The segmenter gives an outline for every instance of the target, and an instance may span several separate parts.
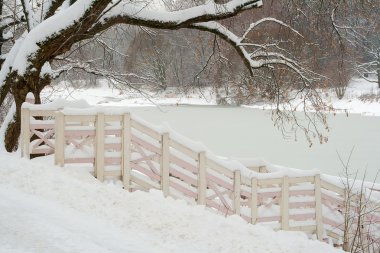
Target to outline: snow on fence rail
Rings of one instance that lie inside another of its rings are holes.
[[[348,229],[354,234],[355,226],[348,227],[348,223],[360,219],[372,230],[365,240],[380,242],[380,211],[377,205],[371,212],[361,217],[359,201],[363,196],[359,194],[352,194],[348,202],[348,191],[330,180],[316,171],[303,171],[291,169],[278,169],[260,160],[251,160],[239,161],[221,159],[206,150],[202,145],[190,141],[166,127],[156,127],[130,115],[128,111],[118,108],[90,107],[84,102],[69,102],[60,100],[46,105],[33,105],[25,102],[22,109],[21,151],[24,157],[54,154],[56,164],[61,166],[72,163],[88,163],[93,165],[95,177],[101,181],[107,178],[118,178],[122,180],[125,188],[130,191],[156,189],[162,190],[164,195],[189,200],[208,207],[225,215],[237,214],[248,222],[267,224],[277,229],[301,231],[316,235],[319,240],[333,239],[338,244],[351,239],[349,234],[343,232]],[[348,211],[358,214],[349,221],[344,215]]]

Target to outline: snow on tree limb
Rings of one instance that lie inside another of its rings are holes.
[[[22,75],[30,65],[31,58],[39,58],[38,55],[41,45],[61,37],[63,31],[71,29],[71,38],[80,32],[82,37],[85,34],[93,35],[115,24],[121,23],[139,25],[156,28],[171,29],[177,29],[188,26],[196,22],[200,22],[223,19],[233,16],[242,11],[249,6],[251,8],[259,6],[263,3],[259,0],[233,0],[225,4],[219,5],[209,1],[202,5],[177,11],[152,10],[135,2],[129,3],[121,1],[116,4],[107,0],[79,0],[68,8],[57,13],[41,23],[31,30],[26,39],[28,43],[22,46],[17,57],[17,62],[12,69]],[[80,39],[68,38],[66,42],[68,47]],[[89,26],[84,23],[90,23],[88,19],[96,20],[97,23],[92,22]],[[98,14],[92,12],[91,9],[96,9],[98,5]],[[86,17],[86,13],[91,13],[90,17]],[[50,60],[40,58],[39,61],[43,61]],[[63,52],[56,52],[57,56]],[[57,1],[58,4],[63,2]],[[59,4],[52,9],[54,10]]]
[[[20,48],[23,43],[23,42],[25,35],[22,35],[16,42],[9,53],[8,53],[6,58],[2,66],[0,74],[0,104],[1,106],[6,97],[10,89],[10,85],[12,85],[8,82],[7,84],[6,79],[7,75],[11,72],[14,61]]]
[[[217,4],[213,1],[208,1],[204,4],[193,7],[175,11],[166,11],[161,9],[159,10],[148,8],[144,2],[137,4],[135,2],[127,3],[122,1],[110,11],[104,15],[103,22],[106,22],[111,19],[118,18],[124,18],[144,22],[157,22],[164,24],[175,26],[184,26],[191,23],[202,22],[207,22],[207,21],[224,19],[229,17],[234,16],[244,10],[262,6],[262,0],[232,0],[224,4]]]
[[[227,28],[219,23],[215,21],[194,24],[195,27],[200,27],[226,38],[229,42],[238,52],[244,59],[244,61],[248,64],[250,69],[256,69],[270,65],[283,65],[294,71],[296,73],[302,78],[303,82],[307,83],[309,79],[307,72],[309,72],[303,67],[296,60],[292,59],[281,53],[268,51],[266,45],[260,45],[252,43],[252,44],[247,42],[243,44],[242,41],[246,39],[249,32],[250,32],[256,27],[260,24],[267,21],[272,21],[285,26],[289,28],[296,33],[301,36],[297,31],[282,22],[272,18],[265,18],[251,24],[250,26],[243,35],[244,36],[239,37]],[[259,47],[258,50],[251,53],[247,51],[249,46]]]
[[[247,39],[247,35],[254,29],[261,24],[265,23],[266,22],[273,22],[285,27],[289,29],[298,35],[303,38],[303,35],[302,35],[296,30],[287,24],[275,18],[269,17],[265,18],[263,18],[253,23],[251,23],[249,27],[246,31],[241,37],[240,39],[241,43],[244,39]]]

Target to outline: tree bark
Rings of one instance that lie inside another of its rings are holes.
[[[21,125],[21,108],[22,104],[25,100],[28,93],[31,92],[34,94],[36,104],[41,103],[40,93],[44,87],[50,84],[51,80],[50,78],[40,78],[38,74],[34,73],[30,75],[26,75],[25,77],[19,75],[15,72],[12,72],[10,76],[7,78],[7,82],[12,82],[11,88],[14,99],[16,106],[16,111],[13,116],[13,120],[8,126],[5,133],[4,144],[7,151],[10,152],[17,150],[18,146],[18,140],[20,135]]]

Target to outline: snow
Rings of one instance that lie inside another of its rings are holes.
[[[49,100],[53,101],[58,98],[64,98],[70,100],[75,100],[83,98],[91,105],[100,104],[98,105],[121,106],[152,106],[185,104],[208,105],[216,105],[215,98],[206,90],[206,97],[201,95],[198,91],[187,95],[178,95],[178,90],[173,88],[169,88],[164,92],[145,91],[152,98],[148,99],[141,94],[132,90],[121,90],[113,87],[107,80],[101,79],[96,81],[97,86],[92,88],[73,88],[67,83],[63,81],[53,87],[46,87],[43,91],[43,97],[47,97]],[[86,83],[80,80],[77,85],[83,85]]]
[[[61,109],[66,107],[75,108],[82,108],[82,110],[86,110],[84,108],[90,107],[90,105],[84,100],[80,100],[70,101],[63,99],[57,99],[53,101],[48,103],[43,104],[39,104],[23,103],[22,108],[25,108],[33,110],[56,110]]]
[[[152,244],[150,247],[145,244],[140,244],[136,234],[123,234],[122,230],[97,218],[91,217],[61,205],[43,200],[14,189],[0,187],[0,196],[3,201],[0,204],[1,213],[0,220],[3,229],[0,230],[0,237],[3,244],[0,248],[1,252],[74,252],[72,251],[81,252],[121,252],[133,248],[135,252],[147,252],[153,249]],[[126,241],[124,236],[128,236],[129,240]]]
[[[249,225],[237,216],[225,217],[215,214],[201,206],[195,206],[181,201],[163,197],[160,191],[130,193],[121,189],[115,184],[101,184],[87,172],[77,169],[52,167],[40,162],[20,159],[15,155],[0,154],[0,196],[2,200],[0,204],[0,242],[0,252],[144,252],[306,252],[314,253],[321,252],[343,252],[324,243],[307,239],[306,235],[300,232],[276,232],[266,227]]]
[[[364,95],[371,96],[380,96],[380,90],[377,83],[369,82],[363,79],[354,78],[349,84],[346,91],[345,96],[342,100],[332,98],[333,105],[336,109],[349,112],[350,113],[357,113],[370,116],[380,116],[380,104],[377,100],[371,101],[364,101],[359,99],[359,97]]]
[[[53,100],[58,97],[66,98],[71,100],[85,97],[87,102],[92,105],[98,104],[114,106],[150,106],[171,105],[216,105],[215,95],[212,89],[206,88],[200,91],[195,91],[185,95],[180,93],[174,88],[169,88],[163,92],[147,91],[147,95],[151,96],[151,100],[146,98],[140,94],[135,92],[115,89],[105,80],[98,80],[99,86],[97,87],[85,89],[78,89],[68,88],[66,83],[62,82],[52,88],[47,87],[44,91],[45,94],[55,93],[49,98]],[[365,101],[359,97],[364,96],[375,97],[380,95],[380,90],[377,83],[372,83],[363,79],[353,78],[349,84],[343,99],[338,99],[332,89],[326,89],[320,90],[323,100],[330,104],[336,109],[335,113],[349,113],[360,114],[370,116],[380,116],[380,103],[374,99]],[[271,109],[272,105],[260,102],[243,107],[247,107],[261,109]],[[295,100],[293,104],[299,104],[299,100]],[[299,106],[297,110],[304,109]]]
[[[217,4],[212,0],[208,0],[203,4],[181,10],[171,11],[166,11],[161,1],[147,1],[129,3],[122,0],[118,5],[113,7],[110,11],[106,11],[102,18],[105,21],[116,16],[122,16],[131,17],[149,22],[154,21],[176,25],[183,23],[201,16],[217,16],[222,14],[224,15],[238,11],[239,9],[256,6],[261,6],[263,1],[257,0],[232,0],[225,4]]]

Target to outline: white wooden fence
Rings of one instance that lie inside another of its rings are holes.
[[[364,226],[371,227],[366,240],[373,242],[380,242],[380,211],[376,203],[367,201],[367,206],[373,204],[373,210],[361,217],[359,202],[350,201],[363,195],[351,194],[345,189],[327,180],[323,175],[315,174],[303,175],[295,172],[289,173],[274,173],[264,163],[249,167],[242,164],[221,159],[181,139],[178,134],[159,129],[133,117],[127,112],[117,112],[117,109],[97,110],[93,108],[85,109],[63,109],[62,102],[45,106],[24,103],[22,111],[22,125],[21,150],[24,157],[54,154],[56,164],[60,166],[72,163],[85,163],[93,165],[93,174],[101,181],[107,178],[118,178],[122,180],[125,188],[130,191],[156,189],[162,190],[164,195],[194,201],[225,215],[239,215],[248,222],[266,224],[277,229],[301,231],[316,235],[319,240],[332,240],[337,244],[343,243],[344,231],[350,230],[354,234],[356,226],[347,226],[361,218]],[[344,218],[348,211],[354,214],[350,220]],[[351,235],[346,235],[345,240],[350,240]]]

